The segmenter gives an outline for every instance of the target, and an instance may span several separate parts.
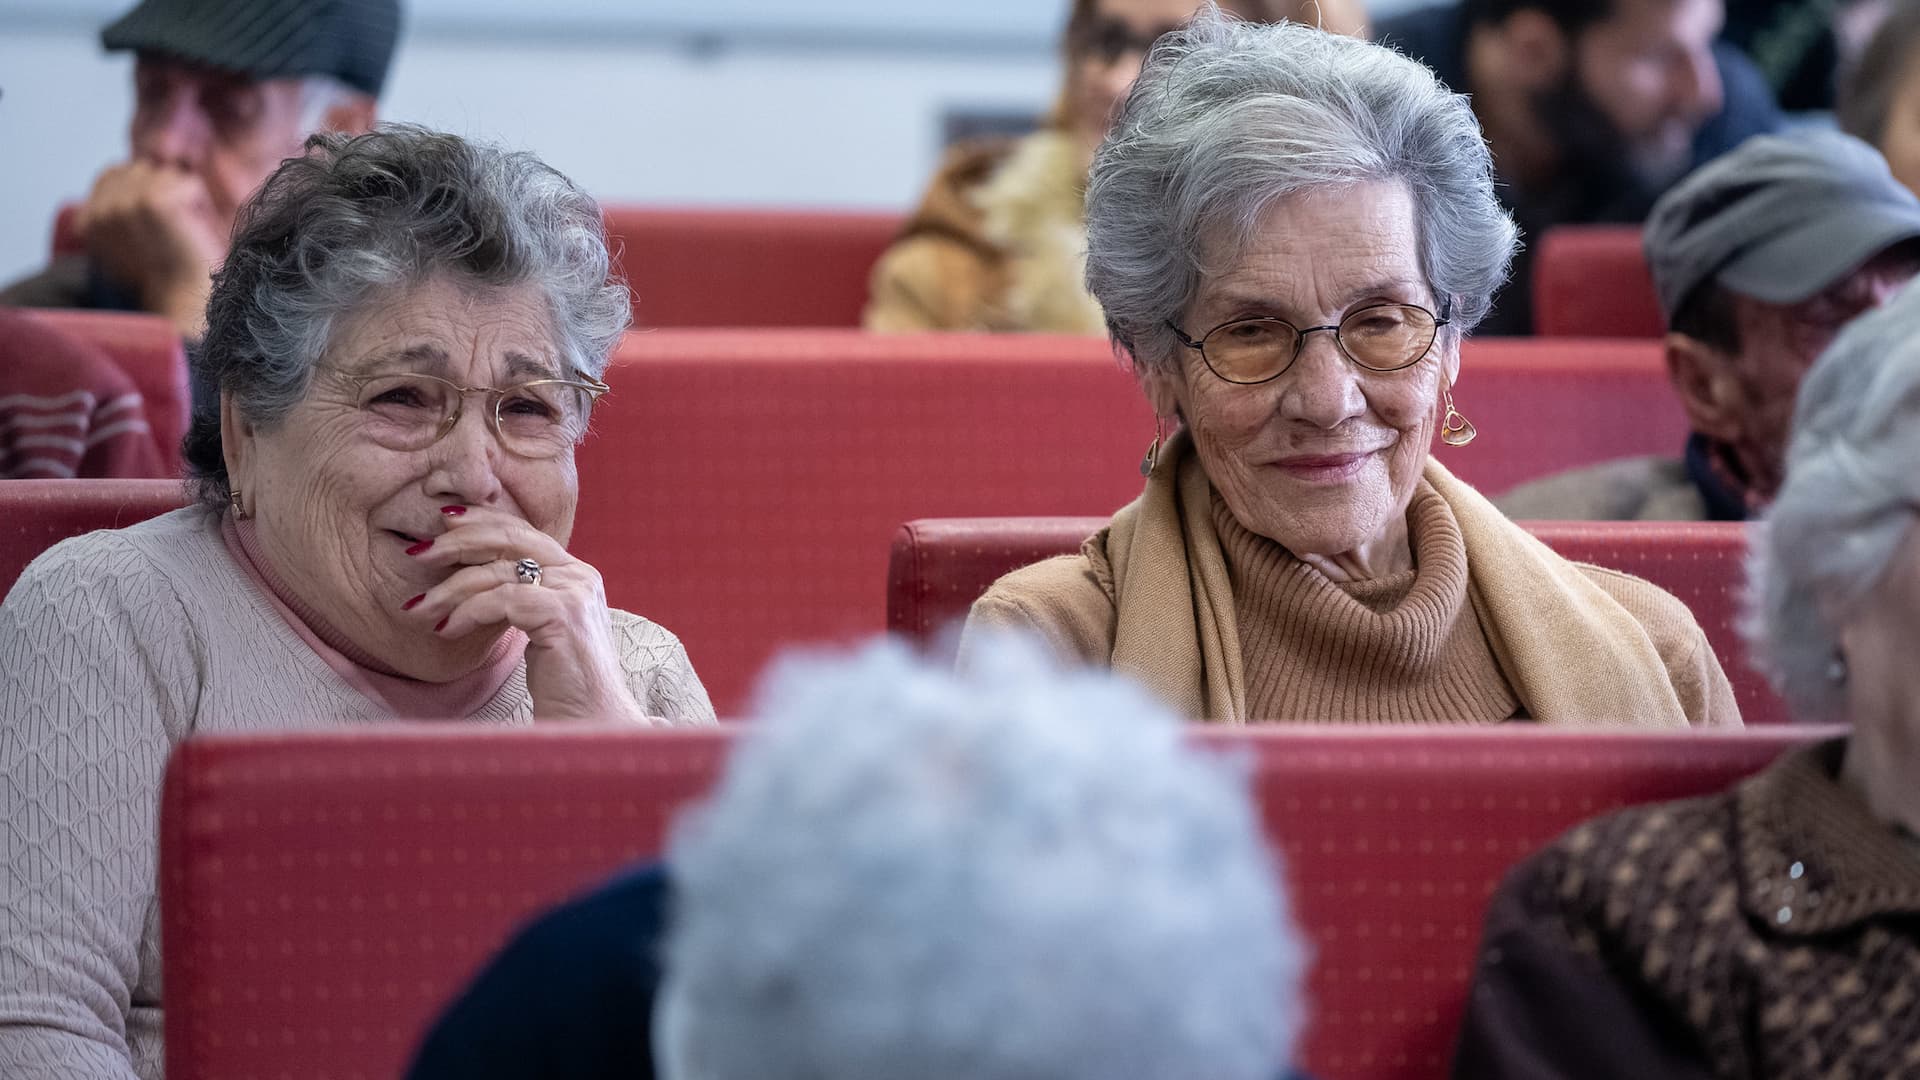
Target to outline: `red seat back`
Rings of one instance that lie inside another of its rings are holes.
[[[506,732],[401,728],[347,734],[197,738],[182,746],[168,770],[162,807],[161,873],[167,1074],[194,1079],[392,1077],[403,1068],[427,1023],[518,922],[624,866],[660,853],[671,815],[709,786],[719,771],[730,734],[545,727]],[[1382,1080],[1443,1075],[1457,1025],[1487,897],[1508,866],[1577,821],[1626,804],[1710,793],[1761,767],[1783,749],[1824,732],[1799,729],[1718,733],[1579,733],[1533,730],[1338,730],[1301,728],[1199,735],[1207,744],[1251,754],[1264,823],[1284,854],[1296,918],[1314,950],[1304,1068],[1326,1080]]]
[[[1153,430],[1150,409],[1105,342],[1096,338],[993,335],[878,336],[846,331],[667,331],[629,335],[607,376],[614,389],[595,413],[595,433],[579,452],[582,497],[573,548],[605,574],[610,599],[679,633],[723,713],[738,705],[748,681],[777,646],[878,631],[885,611],[879,589],[890,538],[900,522],[930,516],[1111,513],[1141,490],[1137,465]],[[1482,433],[1473,446],[1436,450],[1463,477],[1487,490],[1617,454],[1658,452],[1680,446],[1685,429],[1652,347],[1644,343],[1487,342],[1469,345],[1456,398]]]
[[[634,296],[634,322],[641,327],[858,327],[867,301],[870,270],[903,225],[899,214],[841,211],[703,210],[610,205],[604,208],[610,244]]]
[[[53,545],[65,539],[100,529],[125,527],[183,506],[187,497],[179,480],[66,479],[58,480],[0,480],[0,597],[5,595],[28,564]]]
[[[182,471],[181,444],[190,419],[191,401],[189,373],[182,339],[164,317],[139,313],[63,309],[33,311],[32,315],[72,337],[101,349],[133,382],[143,398],[148,423],[168,476],[180,476]]]
[[[1745,533],[1742,525],[1722,523],[1531,522],[1526,527],[1564,557],[1629,573],[1658,585],[1686,603],[1702,627],[1732,685],[1746,724],[1788,723],[1786,707],[1751,664],[1737,625],[1745,579]],[[1083,539],[1107,524],[1107,519],[1051,517],[909,521],[896,532],[890,556],[888,579],[888,628],[949,657],[953,647],[952,628],[963,621],[973,601],[1004,573],[1050,556],[1077,552]]]
[[[1640,227],[1631,225],[1560,226],[1547,230],[1539,242],[1534,269],[1535,331],[1542,336],[1593,338],[1662,338],[1667,330],[1642,247]]]

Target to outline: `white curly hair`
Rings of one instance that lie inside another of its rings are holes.
[[[677,823],[668,857],[676,888],[655,1034],[662,1075],[680,1080],[888,1079],[1270,1080],[1286,1066],[1301,1017],[1299,983],[1304,960],[1240,763],[1189,748],[1177,719],[1141,690],[1105,673],[1059,671],[1026,641],[986,640],[964,676],[929,666],[896,642],[874,644],[847,660],[789,660],[765,684],[754,724],[711,799]]]

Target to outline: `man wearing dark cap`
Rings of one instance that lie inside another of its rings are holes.
[[[130,130],[131,160],[111,166],[96,179],[77,219],[87,253],[57,259],[43,271],[0,291],[0,303],[37,307],[78,307],[148,311],[167,316],[190,341],[201,336],[211,271],[223,260],[237,211],[282,159],[299,154],[306,136],[318,130],[358,132],[371,128],[399,30],[399,0],[146,0],[102,32],[106,49],[135,53],[135,105]]]
[[[1747,520],[1765,508],[1779,487],[1795,396],[1802,376],[1848,321],[1885,301],[1920,270],[1920,200],[1895,180],[1878,152],[1850,135],[1813,130],[1755,138],[1686,178],[1655,205],[1643,243],[1669,330],[1664,343],[1669,375],[1692,427],[1682,458],[1629,458],[1562,473],[1518,488],[1498,502],[1507,515],[1518,519]],[[1630,423],[1632,418],[1594,416],[1592,423]]]

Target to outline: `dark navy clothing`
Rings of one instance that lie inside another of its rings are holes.
[[[1496,297],[1493,310],[1479,330],[1490,335],[1532,333],[1531,254],[1539,235],[1559,224],[1640,223],[1661,192],[1634,178],[1624,167],[1608,168],[1603,161],[1591,161],[1573,170],[1553,192],[1518,192],[1495,175],[1497,193],[1520,227],[1523,248],[1516,258],[1511,283]],[[1717,42],[1713,52],[1723,88],[1724,107],[1699,130],[1694,139],[1691,169],[1729,150],[1752,135],[1778,130],[1785,124],[1764,78],[1739,49]],[[1427,64],[1453,91],[1472,94],[1466,70],[1467,19],[1457,4],[1423,8],[1377,22],[1376,35],[1381,42]]]

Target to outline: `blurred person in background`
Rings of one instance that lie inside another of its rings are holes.
[[[190,342],[203,335],[211,274],[225,257],[239,209],[284,159],[298,155],[307,136],[318,131],[357,133],[371,128],[399,32],[400,0],[146,0],[101,32],[107,50],[134,52],[134,107],[129,132],[130,158],[101,172],[77,214],[86,253],[58,257],[45,269],[0,291],[0,303],[30,307],[144,311],[166,316]]]
[[[1285,1074],[1303,1019],[1304,947],[1295,934],[1243,768],[1188,745],[1176,717],[1137,688],[1104,673],[1056,670],[1034,644],[1007,637],[980,645],[973,670],[958,676],[882,641],[847,659],[789,658],[767,682],[716,789],[675,824],[664,865],[644,868],[539,920],[505,948],[427,1037],[409,1080],[629,1080],[657,1076],[678,1080],[1272,1080]]]
[[[0,308],[0,479],[162,477],[162,457],[149,427],[144,399],[130,378],[105,353],[23,312]]]
[[[1376,38],[1428,64],[1454,91],[1468,95],[1493,152],[1501,197],[1522,229],[1523,246],[1512,280],[1496,299],[1482,333],[1523,334],[1532,332],[1531,249],[1545,230],[1560,224],[1642,221],[1656,196],[1690,169],[1783,122],[1764,80],[1740,51],[1717,40],[1724,18],[1721,0],[1463,0],[1461,4],[1424,8],[1376,23]]]
[[[678,639],[658,624],[609,606],[600,572],[567,550],[580,499],[575,460],[611,353],[632,317],[627,288],[611,280],[599,205],[534,156],[399,125],[356,137],[314,135],[308,154],[285,162],[246,207],[215,283],[195,372],[220,390],[218,413],[195,415],[184,448],[195,504],[127,528],[96,531],[58,543],[28,565],[0,607],[0,806],[8,873],[0,876],[0,1075],[12,1080],[154,1080],[162,1064],[155,821],[164,765],[172,748],[195,733],[349,726],[403,719],[514,725],[580,719],[647,724],[712,723],[713,708]]]
[[[1844,80],[1836,115],[1843,130],[1876,146],[1886,158],[1894,176],[1909,189],[1920,194],[1920,0],[1893,0],[1890,12]]]
[[[1071,555],[1003,576],[972,608],[961,649],[978,629],[1013,625],[1042,634],[1063,656],[1136,675],[1188,717],[1222,722],[1303,721],[1694,725],[1739,723],[1730,688],[1701,630],[1680,601],[1638,578],[1565,561],[1520,529],[1432,457],[1434,436],[1457,448],[1475,434],[1454,400],[1463,340],[1483,315],[1512,258],[1514,226],[1495,198],[1487,148],[1465,98],[1446,90],[1427,68],[1390,49],[1293,23],[1254,25],[1206,13],[1156,45],[1092,171],[1087,199],[1090,286],[1156,415],[1177,425],[1173,437],[1150,444],[1143,494]]]
[[[1920,1076],[1920,668],[1913,661],[1920,630],[1920,314],[1920,289],[1908,285],[1892,302],[1848,327],[1804,379],[1792,424],[1784,484],[1752,542],[1748,636],[1756,659],[1801,721],[1845,723],[1847,735],[1798,750],[1721,795],[1631,809],[1581,825],[1513,871],[1492,900],[1454,1073],[1463,1080],[1614,1078],[1656,1080],[1892,1078]]]
[[[1042,130],[1021,139],[973,140],[950,149],[904,231],[874,267],[864,324],[874,331],[1013,331],[1097,334],[1105,329],[1101,312],[1084,285],[1085,253],[1084,198],[1087,168],[1154,40],[1183,23],[1197,8],[1196,0],[1074,0],[1063,39],[1064,86]],[[1357,34],[1365,19],[1358,0],[1226,0],[1222,7],[1247,20],[1292,19]]]
[[[1920,199],[1896,182],[1878,152],[1858,139],[1837,132],[1807,129],[1777,136],[1758,136],[1689,176],[1657,202],[1642,239],[1669,329],[1664,344],[1669,376],[1692,430],[1681,457],[1635,457],[1584,467],[1522,485],[1497,502],[1514,519],[1699,520],[1739,521],[1759,516],[1780,486],[1796,392],[1803,377],[1848,321],[1886,301],[1920,270]],[[1594,416],[1594,423],[1631,423],[1631,418]]]
[[[1867,41],[1896,0],[1725,0],[1727,19],[1722,38],[1745,52],[1769,84],[1780,107],[1790,112],[1829,112],[1834,109],[1840,76],[1854,65]]]

